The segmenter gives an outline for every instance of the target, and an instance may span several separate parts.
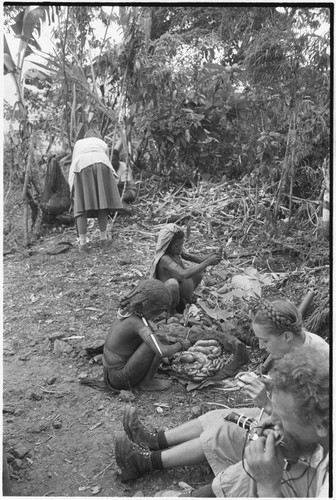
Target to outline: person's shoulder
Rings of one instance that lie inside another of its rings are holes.
[[[306,336],[305,343],[307,345],[315,345],[317,344],[321,346],[329,349],[329,344],[320,336],[316,334],[311,332],[305,331],[305,338]]]
[[[142,325],[143,327],[143,324],[142,320],[138,315],[133,313],[129,316],[121,321],[121,325],[123,325],[128,328],[137,328],[141,326]]]
[[[79,139],[75,142],[74,147],[74,149],[80,147],[81,145],[86,143],[87,139]]]
[[[176,262],[174,260],[169,254],[165,253],[166,254],[163,254],[159,261],[160,264],[160,262],[162,263],[166,263],[168,264],[172,262]]]
[[[92,143],[98,144],[102,146],[107,148],[108,146],[104,140],[100,138],[96,137],[91,137],[93,138],[88,138],[92,140]]]

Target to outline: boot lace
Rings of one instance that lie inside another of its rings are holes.
[[[151,451],[147,443],[143,442],[139,443],[139,444],[131,442],[130,441],[132,449],[137,452],[146,457],[149,457],[151,452]]]

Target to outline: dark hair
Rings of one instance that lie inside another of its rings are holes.
[[[329,421],[329,371],[328,360],[326,360],[326,350],[310,345],[304,345],[301,349],[296,348],[281,359],[275,361],[271,374],[271,390],[275,392],[280,390],[292,394],[297,404],[297,415],[303,423],[311,423],[317,421],[327,428]]]
[[[119,157],[120,155],[119,150],[115,149],[113,149],[112,155]]]
[[[171,244],[178,240],[184,239],[184,235],[185,237],[183,230],[179,230],[179,231],[175,233],[172,239],[170,244]]]
[[[100,133],[97,129],[90,128],[86,133],[85,132],[84,138],[89,138],[94,137],[99,138],[101,139],[102,137]]]
[[[282,300],[278,300],[271,302],[264,300],[260,300],[252,315],[252,324],[258,324],[264,326],[269,330],[269,334],[277,335],[281,335],[286,331],[291,331],[294,335],[299,336],[303,334],[302,316],[299,310],[293,303]]]
[[[123,311],[135,313],[146,318],[153,318],[162,312],[167,311],[171,301],[171,294],[167,287],[160,281],[156,279],[147,279],[142,281],[129,293],[121,299],[120,304]]]

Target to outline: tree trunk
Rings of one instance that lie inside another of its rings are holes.
[[[28,212],[28,187],[30,178],[31,164],[33,160],[34,150],[34,145],[33,134],[30,139],[28,158],[25,173],[24,183],[23,190],[22,195],[23,193],[24,215],[24,242],[27,247],[29,243],[29,235]]]

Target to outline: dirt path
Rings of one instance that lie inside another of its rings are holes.
[[[3,439],[10,467],[13,493],[18,496],[153,496],[158,491],[165,489],[181,490],[180,480],[197,488],[212,479],[209,466],[185,467],[163,472],[159,471],[127,484],[120,483],[114,456],[114,440],[116,432],[122,431],[122,416],[125,404],[132,402],[150,427],[169,428],[197,416],[197,412],[206,410],[206,402],[222,403],[233,407],[237,404],[252,403],[240,395],[231,394],[227,396],[212,387],[188,393],[183,385],[174,380],[172,388],[162,393],[142,393],[136,390],[128,394],[130,401],[104,391],[98,391],[80,384],[79,379],[101,377],[103,366],[88,359],[84,348],[103,343],[116,310],[121,292],[143,277],[147,277],[149,266],[155,245],[155,235],[129,221],[127,227],[122,220],[116,223],[112,246],[103,249],[95,242],[90,254],[80,254],[74,245],[68,252],[49,256],[44,252],[62,241],[75,242],[75,228],[68,228],[61,233],[49,235],[36,246],[27,259],[19,254],[11,254],[4,259],[3,384]],[[299,290],[299,301],[303,292],[301,283],[297,282],[292,289],[293,293]],[[91,235],[93,242],[98,240],[97,231],[92,228]],[[260,358],[261,353],[252,346],[250,352]],[[160,404],[162,409],[161,414],[156,410]],[[208,243],[205,238],[198,246]]]
[[[176,472],[157,473],[140,480],[132,485],[122,484],[117,478],[113,444],[115,433],[122,430],[122,415],[126,402],[117,396],[80,385],[79,378],[101,378],[102,366],[92,362],[85,356],[85,347],[103,343],[118,304],[120,290],[146,275],[149,265],[151,248],[138,242],[136,246],[124,235],[116,238],[110,248],[102,250],[97,244],[90,254],[79,254],[76,246],[65,254],[47,255],[42,253],[60,240],[75,241],[75,229],[69,229],[59,237],[47,237],[34,251],[40,252],[24,259],[17,255],[4,261],[4,323],[3,368],[4,373],[3,414],[4,445],[8,455],[14,495],[24,496],[131,496],[137,491],[149,496],[162,489],[176,487],[176,481],[190,479],[197,485],[200,481],[199,471],[193,477],[191,468],[186,475],[183,467]],[[187,394],[183,386],[174,381],[173,388],[163,393],[142,393],[134,390],[133,401],[149,425],[168,428],[191,418],[190,408],[205,399],[201,391],[195,395]],[[80,336],[66,341],[67,352],[55,351],[58,340],[63,337]],[[163,403],[163,413],[159,414],[156,407]],[[205,475],[210,470],[205,466]]]

